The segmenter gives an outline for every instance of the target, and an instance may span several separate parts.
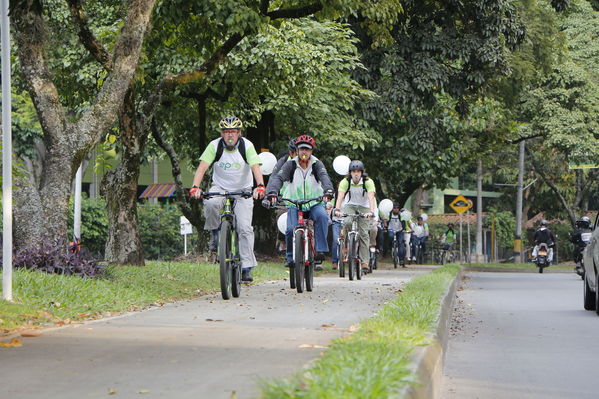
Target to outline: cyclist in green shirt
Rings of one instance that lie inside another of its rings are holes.
[[[443,243],[443,249],[447,250],[452,249],[456,241],[456,237],[457,235],[454,229],[454,224],[450,222],[450,223],[447,224],[448,228],[443,234],[441,239],[441,243]]]
[[[241,135],[243,125],[240,119],[233,116],[222,118],[219,124],[221,131],[221,137],[210,142],[200,158],[200,163],[196,171],[190,191],[190,196],[197,199],[202,198],[202,191],[200,187],[206,171],[213,165],[212,182],[209,192],[242,191],[251,191],[255,179],[257,186],[253,192],[254,199],[263,198],[265,191],[264,181],[260,168],[260,160],[252,143]],[[252,224],[253,198],[237,198],[234,210],[239,238],[239,249],[242,265],[242,281],[252,281],[251,269],[257,265],[254,250],[254,233]],[[223,206],[222,198],[213,198],[204,201],[204,211],[206,219],[204,229],[214,232],[220,228],[220,211]]]
[[[340,182],[336,204],[335,215],[339,215],[341,207],[343,212],[347,214],[362,213],[366,213],[373,217],[376,213],[375,198],[376,190],[373,180],[369,178],[365,172],[364,164],[358,160],[353,160],[349,166],[349,175]],[[370,256],[369,250],[371,221],[365,217],[364,219],[359,219],[358,224],[360,243],[359,255],[361,259],[361,265],[362,269],[368,270],[368,264]],[[351,228],[351,222],[348,217],[344,222],[344,229],[347,233]],[[346,193],[348,197],[346,200]]]

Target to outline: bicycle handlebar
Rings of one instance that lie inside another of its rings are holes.
[[[323,197],[322,196],[320,197],[314,198],[306,200],[294,200],[286,198],[281,198],[277,201],[286,201],[298,207],[298,208],[313,201],[322,201]]]
[[[236,196],[240,196],[244,198],[249,198],[253,196],[253,195],[251,191],[227,191],[223,192],[206,192],[202,193],[202,198],[207,199],[208,199],[212,197],[223,197],[228,198]]]

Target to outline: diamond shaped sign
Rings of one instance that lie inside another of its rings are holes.
[[[465,197],[462,195],[458,195],[449,205],[456,213],[460,214],[466,211],[472,207],[473,203]]]

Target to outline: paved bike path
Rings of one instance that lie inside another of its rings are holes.
[[[144,394],[149,397],[198,398],[251,398],[259,395],[258,379],[289,376],[317,357],[331,340],[349,333],[353,325],[375,313],[378,306],[395,297],[399,289],[413,276],[428,271],[390,270],[379,271],[353,282],[330,275],[316,278],[314,292],[300,294],[288,288],[288,281],[270,282],[243,288],[242,297],[225,302],[217,294],[106,320],[44,332],[41,337],[23,338],[22,348],[0,349],[0,398],[22,399],[29,398],[87,398],[111,396],[129,398]]]

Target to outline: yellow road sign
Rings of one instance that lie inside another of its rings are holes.
[[[473,205],[472,201],[468,200],[467,198],[462,195],[458,195],[449,205],[456,213],[460,214],[466,211],[472,207]]]

